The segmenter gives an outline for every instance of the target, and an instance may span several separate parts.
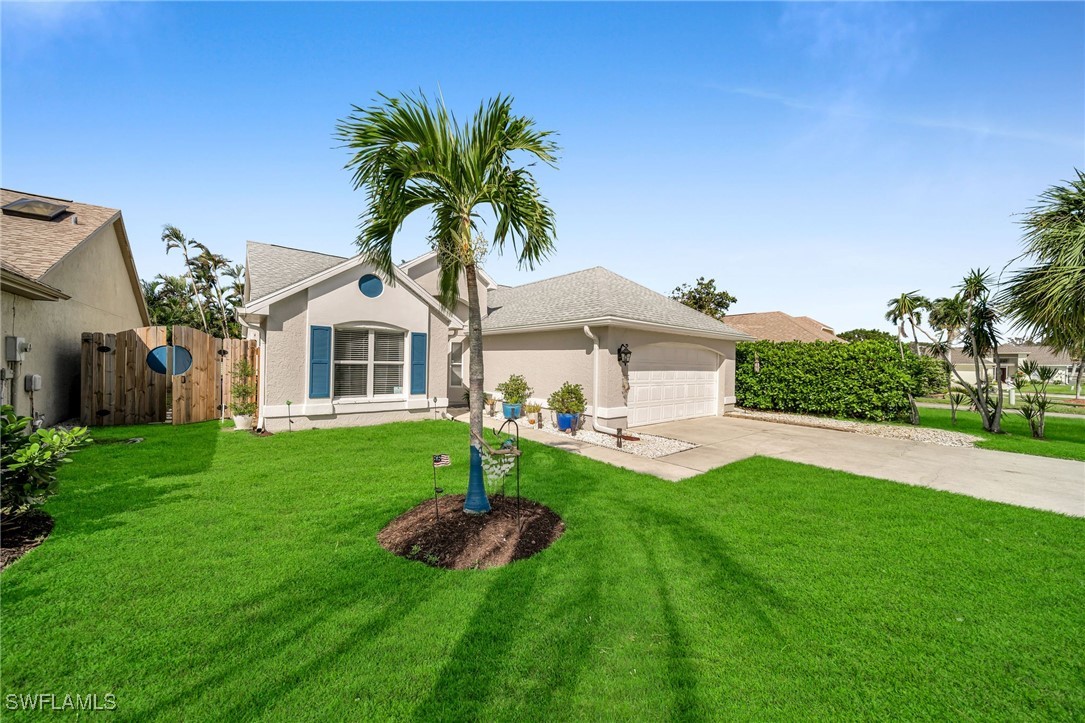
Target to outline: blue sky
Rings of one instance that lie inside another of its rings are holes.
[[[886,325],[881,315],[887,298],[916,287],[934,296],[946,293],[971,266],[1001,267],[1019,252],[1018,217],[1045,188],[1085,166],[1085,3],[845,4],[493,4],[210,3],[2,4],[2,180],[5,187],[122,208],[142,277],[180,269],[158,239],[167,222],[240,262],[246,238],[350,256],[363,197],[351,188],[333,132],[336,121],[381,92],[438,91],[461,116],[498,91],[515,96],[517,109],[560,135],[561,167],[539,171],[540,181],[559,218],[558,251],[535,272],[519,271],[512,256],[491,258],[486,266],[500,282],[514,284],[600,264],[662,292],[704,274],[739,298],[732,312],[780,310],[813,316],[839,329]],[[408,259],[426,250],[427,219],[419,216],[405,227],[395,256]]]

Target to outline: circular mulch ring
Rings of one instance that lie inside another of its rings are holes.
[[[3,519],[0,523],[0,570],[4,569],[35,547],[41,544],[51,532],[54,526],[54,521],[52,517],[40,509],[31,509],[12,520]]]
[[[546,506],[521,498],[520,504],[521,526],[517,528],[516,498],[497,495],[490,498],[491,512],[485,515],[470,515],[463,512],[464,495],[452,495],[439,498],[439,518],[435,517],[434,501],[430,499],[405,512],[387,525],[376,537],[384,548],[397,555],[435,567],[450,569],[468,569],[497,567],[532,556],[552,545],[564,532],[565,526],[560,517]]]

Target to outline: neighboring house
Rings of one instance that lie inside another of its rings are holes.
[[[1055,383],[1074,384],[1081,360],[1075,360],[1067,353],[1057,353],[1045,346],[1032,344],[999,344],[998,351],[1000,375],[1004,383],[1012,380],[1023,362],[1032,361],[1041,366],[1047,366],[1056,368]],[[964,380],[970,384],[975,384],[975,368],[973,359],[960,348],[953,348],[950,354],[950,361]],[[995,365],[991,356],[982,360],[989,373],[993,373]]]
[[[0,193],[0,285],[3,289],[0,322],[5,338],[3,402],[14,404],[18,413],[38,416],[48,425],[79,415],[81,335],[85,331],[115,332],[147,325],[149,320],[120,210],[2,189]],[[41,377],[41,390],[28,393],[25,380],[28,375]],[[21,339],[29,348],[15,349],[15,339]]]
[[[757,339],[781,342],[786,341],[800,341],[804,342],[823,341],[844,341],[835,335],[834,329],[808,316],[794,317],[779,311],[739,314],[727,314],[725,318],[726,323],[747,333]]]
[[[444,310],[436,300],[439,271],[435,254],[426,254],[396,267],[393,283],[387,283],[364,261],[251,242],[247,250],[248,295],[241,316],[250,336],[261,344],[261,425],[272,431],[288,428],[288,415],[297,428],[360,425],[415,418],[430,418],[463,401],[469,364],[464,283],[455,311]],[[627,428],[667,420],[719,414],[734,404],[735,342],[752,337],[607,270],[599,267],[515,287],[498,286],[486,273],[479,273],[487,391],[514,373],[523,374],[541,404],[564,380],[583,384],[590,414],[607,426]],[[627,343],[633,355],[627,369],[618,362],[617,349]]]

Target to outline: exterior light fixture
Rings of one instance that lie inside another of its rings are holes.
[[[628,366],[631,358],[631,351],[628,344],[622,343],[617,351],[618,360],[621,365]]]

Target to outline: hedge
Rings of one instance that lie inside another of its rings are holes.
[[[736,367],[736,395],[738,405],[747,408],[876,420],[905,418],[909,407],[906,393],[923,394],[935,383],[944,386],[944,374],[936,360],[918,357],[908,351],[906,361],[902,362],[897,344],[886,340],[874,339],[846,344],[837,342],[744,342],[737,344]],[[935,372],[943,376],[934,380]]]

